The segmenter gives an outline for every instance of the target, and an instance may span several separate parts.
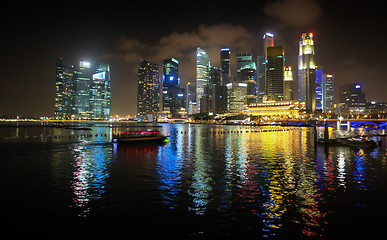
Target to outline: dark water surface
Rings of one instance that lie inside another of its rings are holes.
[[[314,144],[311,128],[219,126],[194,125],[163,125],[162,131],[171,136],[168,144],[110,144],[111,133],[118,129],[101,126],[93,126],[91,131],[38,127],[0,128],[0,160],[2,199],[3,232],[11,232],[14,236],[85,237],[97,238],[102,237],[133,237],[137,239],[153,236],[186,239],[254,238],[285,239],[341,239],[353,236],[357,239],[378,235],[384,232],[387,209],[387,171],[386,138],[380,138],[383,142],[381,147],[369,150],[339,146],[326,147]]]

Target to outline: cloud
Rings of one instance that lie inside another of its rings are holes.
[[[180,62],[180,71],[181,77],[186,77],[190,79],[185,81],[193,81],[195,70],[195,51],[198,46],[206,50],[215,66],[219,66],[220,50],[223,47],[230,47],[234,53],[241,52],[252,51],[256,35],[255,36],[244,27],[238,25],[226,24],[222,24],[209,26],[201,24],[196,31],[188,32],[173,32],[159,40],[157,44],[152,45],[133,38],[123,37],[119,40],[116,54],[110,56],[130,64],[134,64],[137,66],[142,58],[162,64],[163,59],[172,57],[177,58]],[[136,73],[136,66],[132,70]]]
[[[179,73],[181,80],[182,88],[188,82],[195,81],[196,71],[196,48],[201,47],[209,54],[213,66],[220,67],[220,49],[224,47],[230,47],[232,54],[231,58],[232,68],[232,73],[235,66],[235,54],[242,52],[251,52],[257,48],[258,40],[258,35],[252,33],[246,28],[242,26],[230,24],[207,25],[203,24],[193,31],[179,32],[173,32],[161,38],[154,44],[134,38],[128,37],[121,37],[117,43],[116,52],[109,54],[105,54],[104,60],[112,63],[112,83],[114,79],[115,84],[112,84],[112,92],[119,92],[123,94],[112,95],[112,101],[124,104],[115,104],[111,112],[116,113],[127,112],[128,105],[124,103],[132,102],[136,103],[137,75],[137,69],[141,58],[158,63],[160,78],[162,75],[162,67],[163,59],[174,57],[179,60]],[[131,105],[129,111],[134,114],[136,110],[136,105]]]
[[[266,15],[270,17],[277,18],[286,25],[299,28],[312,24],[324,13],[322,9],[316,0],[275,0],[273,1],[269,1],[264,7],[264,11]]]

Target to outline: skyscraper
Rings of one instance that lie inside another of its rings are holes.
[[[74,118],[81,119],[108,119],[110,114],[110,69],[108,64],[100,63],[93,64],[88,61],[80,61],[78,66],[70,65],[63,62],[62,58],[57,59],[56,80],[55,114],[55,118],[68,119]]]
[[[196,104],[198,113],[200,113],[200,103],[201,99],[204,94],[204,89],[207,84],[208,86],[209,80],[209,74],[211,66],[211,62],[209,57],[207,53],[202,49],[198,46],[196,53],[197,58],[196,65]]]
[[[74,73],[75,77],[75,112],[77,118],[87,119],[90,118],[90,83],[92,72],[92,67],[90,61],[80,61],[79,64]]]
[[[58,58],[56,65],[56,84],[55,107],[55,117],[59,119],[70,119],[75,112],[74,93],[75,93],[74,84],[74,66],[68,65],[64,63],[62,58]]]
[[[164,59],[163,64],[163,102],[162,100],[163,107],[163,111],[169,111],[172,117],[179,117],[178,112],[183,106],[184,99],[183,95],[184,95],[183,91],[180,89],[179,66],[179,62],[174,57],[169,59]]]
[[[242,111],[247,103],[247,84],[245,83],[240,83],[235,82],[227,84],[227,102],[228,112],[231,113],[238,113]]]
[[[96,63],[94,73],[91,80],[90,87],[90,119],[109,119],[110,113],[110,98],[111,100],[110,91],[110,68],[108,64],[100,63]]]
[[[186,107],[188,115],[191,115],[197,112],[196,105],[196,83],[194,83],[188,82],[186,86]]]
[[[150,62],[142,58],[138,70],[138,90],[137,113],[137,118],[141,121],[145,121],[152,122],[157,120],[157,114],[159,111],[159,68],[158,64]]]
[[[222,48],[220,53],[221,69],[221,85],[225,85],[231,82],[230,63],[230,55],[231,53],[229,48]]]
[[[340,115],[344,116],[349,116],[353,117],[356,115],[363,115],[365,114],[365,110],[366,102],[365,94],[362,90],[362,84],[357,83],[355,84],[348,84],[340,87],[340,97],[339,101],[340,101],[339,105],[340,109]]]
[[[263,38],[263,42],[264,54],[265,59],[267,59],[267,48],[270,47],[274,47],[274,35],[272,33],[266,32],[268,33],[264,34]]]
[[[252,54],[250,53],[241,53],[236,55],[238,56],[236,57],[237,61],[237,70],[236,81],[238,82],[242,82],[241,75],[241,71],[244,69],[250,68],[251,69],[255,69],[256,71],[256,67],[255,62],[252,61]]]
[[[333,112],[334,108],[334,79],[333,75],[329,74],[324,74],[323,77],[323,100],[324,102],[323,107],[323,111],[327,113],[329,113],[329,111]]]
[[[256,76],[257,84],[257,92],[258,90],[257,96],[257,100],[258,102],[262,102],[263,97],[266,93],[266,81],[265,77],[266,67],[266,61],[265,56],[262,55],[257,57],[257,72]]]
[[[312,33],[303,33],[300,40],[299,45],[298,68],[298,92],[300,102],[305,102],[305,106],[307,111],[314,112],[316,105],[316,75],[315,71],[314,50],[314,42]]]
[[[266,74],[267,68],[266,70],[267,56],[267,48],[270,47],[274,47],[274,34],[268,32],[263,35],[263,55],[257,57],[257,87],[258,91],[257,96],[257,100],[262,103],[263,98],[266,94]]]
[[[284,51],[282,46],[275,46],[273,47],[268,47],[267,50],[266,73],[266,93],[268,100],[275,101],[282,101],[284,96]]]
[[[246,83],[247,85],[247,93],[246,100],[247,106],[248,104],[256,102],[257,89],[256,80],[256,70],[252,68],[246,68],[241,71],[241,82]]]
[[[319,66],[316,66],[316,71],[315,69],[316,75],[316,109],[321,110],[324,108],[323,89],[323,68]]]
[[[294,90],[293,83],[294,85],[292,70],[290,65],[289,67],[285,67],[284,74],[284,101],[294,100],[294,97],[293,92],[294,94],[293,88]]]

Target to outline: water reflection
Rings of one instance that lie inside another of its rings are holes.
[[[69,138],[73,129],[55,130],[51,128],[44,130],[43,134],[64,134],[67,138],[29,144],[19,142],[8,144],[1,143],[7,151],[1,151],[4,169],[9,169],[9,188],[21,192],[19,202],[30,201],[31,213],[51,212],[71,222],[87,224],[95,232],[99,232],[99,226],[114,226],[117,232],[124,231],[135,222],[138,229],[151,228],[175,233],[176,229],[184,235],[180,238],[200,236],[210,239],[218,237],[250,236],[257,238],[264,237],[280,239],[330,239],[345,226],[343,236],[355,223],[367,232],[386,210],[383,204],[386,199],[386,145],[383,137],[383,147],[367,150],[334,145],[326,147],[314,144],[311,129],[303,128],[222,126],[194,125],[164,125],[163,133],[171,136],[169,144],[116,144],[104,143],[108,138],[103,135],[111,130],[93,126],[92,137]],[[11,137],[34,136],[38,128],[24,129],[1,130]],[[28,215],[20,211],[19,216]]]
[[[282,227],[290,221],[299,226],[300,234],[306,237],[317,237],[322,238],[328,224],[328,216],[334,214],[334,210],[328,210],[326,206],[327,202],[335,203],[338,188],[345,190],[351,158],[351,149],[344,147],[330,147],[318,146],[314,144],[311,129],[299,129],[283,130],[283,128],[244,128],[231,126],[223,127],[175,125],[164,130],[171,135],[170,144],[159,148],[157,158],[157,169],[162,199],[164,204],[171,209],[187,206],[188,210],[199,215],[207,215],[211,211],[216,210],[224,218],[218,226],[226,226],[227,218],[235,218],[233,211],[245,214],[248,219],[255,219],[246,223],[252,231],[260,232],[262,237],[270,237],[289,230]],[[365,181],[364,151],[359,150],[353,159],[355,168],[353,175],[359,189],[368,190]]]
[[[365,181],[365,169],[364,165],[365,157],[364,159],[365,154],[363,149],[359,149],[355,157],[355,165],[354,180],[357,184],[357,188],[360,190],[367,190],[367,185]]]
[[[99,199],[104,195],[106,191],[105,187],[107,178],[109,177],[109,169],[111,161],[112,151],[111,145],[95,144],[78,144],[71,149],[74,159],[73,168],[74,166],[73,179],[71,184],[71,188],[74,194],[72,207],[82,210],[79,216],[87,216],[90,212],[91,206],[91,202]]]

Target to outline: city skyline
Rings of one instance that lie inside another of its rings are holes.
[[[274,33],[276,45],[283,45],[286,52],[286,65],[291,65],[296,78],[298,44],[299,36],[304,32],[313,32],[316,44],[316,64],[324,67],[324,73],[334,74],[336,93],[340,86],[353,83],[362,83],[368,101],[387,102],[387,97],[383,87],[387,82],[383,70],[385,59],[379,52],[376,44],[366,44],[369,38],[383,39],[386,33],[378,30],[378,24],[383,22],[377,8],[354,2],[349,10],[345,3],[337,3],[333,6],[331,1],[300,1],[303,5],[296,4],[294,0],[268,1],[254,6],[255,12],[241,11],[242,5],[232,9],[239,14],[226,14],[222,12],[226,7],[207,6],[200,17],[190,13],[178,11],[173,21],[164,22],[160,13],[142,22],[135,21],[142,11],[131,15],[110,7],[106,9],[108,21],[101,24],[97,21],[92,22],[90,18],[97,9],[80,6],[81,9],[89,9],[84,14],[85,21],[80,24],[64,13],[71,10],[67,7],[54,13],[46,13],[40,10],[32,14],[26,5],[16,13],[3,15],[5,24],[5,47],[2,62],[5,71],[1,80],[0,115],[54,116],[55,97],[55,58],[62,57],[72,63],[84,59],[106,62],[111,66],[111,115],[136,114],[136,98],[137,68],[141,57],[161,65],[163,59],[176,58],[180,63],[179,69],[182,85],[195,81],[195,48],[200,47],[206,50],[214,66],[220,67],[219,51],[223,48],[229,48],[231,52],[231,75],[235,78],[236,66],[236,53],[251,52],[256,56],[262,54],[262,35],[266,32]],[[155,19],[161,19],[159,24],[152,25]],[[307,16],[300,14],[306,10],[311,14]],[[62,16],[63,21],[52,21]],[[70,31],[54,31],[62,28]],[[145,6],[137,5],[139,10]],[[280,13],[285,6],[287,10]]]

